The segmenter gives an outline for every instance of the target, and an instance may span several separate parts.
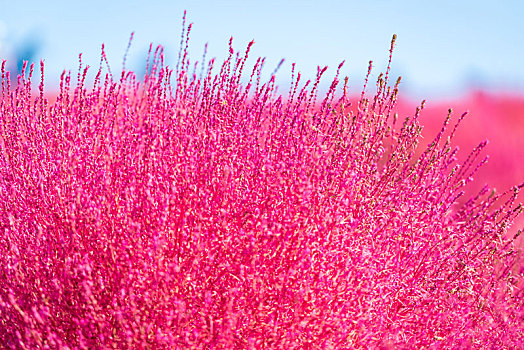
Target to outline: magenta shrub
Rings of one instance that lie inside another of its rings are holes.
[[[215,74],[212,59],[202,77],[197,77],[184,49],[177,70],[165,66],[161,47],[154,53],[143,81],[125,69],[118,79],[100,69],[92,87],[85,82],[88,69],[81,66],[76,84],[72,84],[70,74],[63,74],[56,102],[47,101],[43,80],[36,95],[31,90],[32,65],[12,87],[3,62],[0,110],[0,344],[13,349],[98,348],[215,349],[480,348],[522,348],[524,336],[523,275],[518,252],[505,232],[522,207],[514,202],[519,186],[500,195],[486,189],[460,207],[457,200],[483,161],[484,142],[474,149],[465,163],[458,164],[451,143],[459,120],[450,113],[441,131],[420,155],[415,155],[421,129],[418,120],[422,106],[398,123],[394,108],[399,84],[388,85],[389,70],[378,78],[374,97],[363,95],[357,104],[349,102],[347,86],[336,77],[324,98],[317,101],[318,82],[326,69],[319,69],[316,80],[304,82],[300,74],[293,74],[290,95],[277,95],[273,77],[265,84],[260,77],[264,59],[259,59],[242,81],[251,42],[244,56],[233,51]]]

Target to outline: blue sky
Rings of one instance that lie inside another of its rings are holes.
[[[524,40],[523,1],[345,1],[272,0],[258,1],[131,1],[68,1],[0,0],[0,57],[14,62],[29,46],[35,52],[25,52],[38,61],[45,58],[47,81],[55,84],[63,69],[77,70],[79,52],[83,53],[85,63],[98,67],[101,43],[105,43],[112,70],[119,70],[130,33],[136,32],[127,65],[139,71],[143,69],[149,43],[165,45],[168,64],[176,66],[183,10],[188,10],[188,21],[194,23],[191,39],[191,55],[193,60],[200,60],[205,42],[209,43],[209,57],[224,58],[229,37],[233,36],[235,49],[242,50],[252,38],[256,41],[251,57],[264,56],[268,59],[267,70],[271,72],[281,58],[287,59],[278,80],[282,86],[290,79],[289,64],[296,61],[298,69],[309,78],[315,75],[317,65],[328,65],[332,74],[340,61],[347,60],[343,73],[349,76],[354,91],[360,89],[369,59],[375,62],[374,76],[378,75],[387,62],[389,43],[394,32],[399,36],[393,60],[393,75],[403,75],[403,90],[416,97],[449,96],[475,86],[524,92]]]

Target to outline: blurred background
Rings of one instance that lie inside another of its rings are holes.
[[[490,1],[454,0],[426,1],[277,0],[132,1],[0,0],[0,59],[7,59],[11,72],[20,71],[24,59],[35,63],[45,59],[47,90],[56,87],[62,70],[78,71],[78,53],[83,53],[83,61],[94,68],[91,74],[95,74],[100,61],[100,44],[105,43],[107,55],[113,72],[120,71],[131,31],[136,33],[127,60],[127,67],[143,75],[150,43],[164,45],[167,63],[174,68],[178,58],[183,12],[187,9],[187,23],[194,23],[190,38],[190,56],[192,61],[201,60],[205,43],[209,43],[207,58],[216,57],[219,61],[226,57],[229,37],[234,36],[234,49],[244,51],[248,41],[255,40],[250,62],[259,56],[267,56],[266,73],[271,73],[283,57],[286,61],[276,78],[283,91],[290,80],[290,66],[293,61],[306,77],[314,78],[318,66],[330,66],[323,85],[328,85],[339,63],[347,60],[341,75],[350,77],[350,88],[355,95],[360,94],[369,60],[374,60],[373,80],[386,68],[391,37],[395,32],[398,36],[392,67],[392,76],[402,75],[400,114],[413,115],[416,106],[423,98],[428,101],[421,118],[425,127],[423,142],[429,143],[450,108],[454,108],[457,115],[468,109],[470,113],[455,142],[466,151],[484,139],[491,141],[487,151],[492,158],[478,175],[478,183],[487,182],[495,187],[505,189],[524,180],[524,4],[521,0]]]
[[[353,89],[360,90],[369,59],[375,62],[375,76],[386,66],[389,43],[394,32],[399,36],[393,62],[393,75],[403,75],[403,92],[417,98],[449,98],[473,88],[494,91],[524,92],[524,20],[524,2],[519,0],[493,1],[420,0],[400,1],[372,0],[368,1],[334,0],[231,0],[127,1],[0,0],[0,58],[9,60],[11,70],[20,69],[22,60],[38,61],[45,58],[48,83],[56,83],[63,69],[77,70],[79,53],[83,53],[85,63],[98,68],[101,43],[105,43],[109,60],[114,70],[119,70],[131,31],[136,33],[129,57],[128,67],[140,72],[144,68],[149,43],[161,44],[165,47],[168,63],[174,67],[178,56],[183,10],[188,10],[188,22],[194,22],[190,47],[192,60],[201,60],[204,43],[209,42],[209,57],[223,58],[227,52],[227,43],[230,36],[234,36],[234,47],[241,51],[254,38],[253,56],[264,56],[268,58],[267,70],[271,72],[282,58],[287,59],[279,77],[282,84],[289,80],[289,66],[294,61],[305,76],[315,76],[317,65],[335,67],[343,60],[347,60],[343,73],[349,76]]]

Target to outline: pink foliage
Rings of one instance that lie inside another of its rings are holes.
[[[506,189],[517,183],[521,182],[524,177],[524,137],[524,95],[501,93],[494,93],[477,90],[460,97],[436,101],[428,101],[421,116],[421,121],[424,126],[422,134],[423,138],[431,138],[440,128],[443,113],[452,107],[455,112],[460,113],[467,111],[468,115],[457,132],[454,143],[464,150],[471,149],[481,140],[486,139],[490,141],[487,150],[490,156],[490,160],[479,172],[479,176],[476,181],[480,186],[480,180],[487,181],[490,185],[499,189]],[[412,113],[413,103],[401,98],[396,108],[400,115],[408,115]]]
[[[64,74],[56,103],[47,102],[42,82],[39,96],[32,97],[30,79],[23,74],[14,90],[3,68],[0,109],[0,342],[8,348],[103,348],[246,349],[441,348],[522,347],[524,338],[523,271],[516,263],[518,256],[506,231],[522,207],[515,202],[518,187],[497,195],[484,188],[478,195],[457,204],[463,190],[482,164],[484,143],[478,144],[464,161],[455,160],[460,153],[450,145],[460,118],[451,115],[423,152],[416,152],[420,135],[419,112],[399,121],[394,113],[399,85],[389,86],[387,72],[378,79],[376,95],[350,104],[345,83],[340,89],[338,74],[327,95],[317,102],[317,87],[324,70],[312,81],[304,82],[299,74],[294,75],[289,96],[276,95],[274,78],[261,82],[262,58],[250,70],[248,83],[240,82],[251,43],[243,56],[232,51],[215,75],[212,60],[202,78],[193,73],[184,49],[177,71],[164,66],[161,47],[155,53],[143,82],[124,69],[118,81],[99,72],[92,88],[85,86],[86,68],[81,68],[74,89],[69,75]]]
[[[463,151],[473,148],[479,140],[490,140],[485,152],[491,157],[486,165],[481,168],[467,192],[472,193],[479,190],[486,182],[498,191],[503,191],[524,180],[524,95],[512,93],[494,93],[479,90],[470,92],[466,95],[455,98],[438,101],[429,101],[421,116],[421,122],[424,126],[422,137],[431,138],[440,128],[442,114],[450,107],[460,113],[468,110],[468,115],[457,132],[455,142]],[[412,104],[402,100],[397,106],[400,115],[412,113]],[[513,227],[512,233],[516,233],[518,229],[524,227],[524,216],[520,216]],[[520,236],[520,245],[524,244]],[[521,193],[519,199],[523,198]]]

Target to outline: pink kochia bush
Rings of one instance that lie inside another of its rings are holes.
[[[442,101],[428,101],[421,116],[420,121],[424,126],[422,133],[422,138],[433,138],[441,127],[442,115],[450,106],[457,110],[469,110],[469,115],[461,124],[454,137],[454,144],[465,150],[473,149],[479,140],[486,139],[490,141],[485,150],[490,156],[489,161],[481,167],[475,177],[475,183],[470,186],[466,194],[459,201],[464,201],[472,194],[477,191],[487,182],[491,188],[499,190],[508,188],[524,179],[524,94],[481,91],[473,91],[467,94]],[[395,106],[398,114],[408,114],[412,109],[413,104],[400,98]],[[514,223],[509,232],[514,234],[524,226],[524,215],[520,215]],[[524,243],[522,235],[517,239],[516,244],[524,248]],[[521,201],[524,197],[521,190],[517,199]],[[464,158],[467,154],[463,152],[460,157]]]
[[[397,119],[395,112],[398,84],[388,85],[389,70],[379,77],[373,98],[363,92],[357,104],[349,101],[346,79],[339,82],[338,73],[324,98],[317,99],[318,83],[325,70],[320,68],[315,80],[305,82],[293,67],[291,90],[283,96],[277,95],[273,75],[266,83],[261,77],[264,59],[258,59],[250,70],[245,65],[251,44],[245,54],[231,53],[215,74],[213,59],[199,78],[187,59],[187,39],[176,71],[164,66],[162,48],[153,53],[143,81],[124,69],[117,80],[99,70],[91,88],[85,81],[88,69],[81,66],[74,88],[69,74],[64,74],[55,103],[45,99],[43,79],[38,93],[31,93],[32,67],[18,78],[17,88],[11,88],[8,73],[2,68],[2,92],[0,104],[0,343],[7,348],[302,349],[390,348],[521,348],[524,344],[523,270],[507,229],[522,207],[515,202],[518,186],[498,195],[486,188],[460,206],[458,200],[484,159],[482,141],[461,164],[451,143],[460,118],[450,112],[441,131],[418,153],[420,107],[409,117]]]

